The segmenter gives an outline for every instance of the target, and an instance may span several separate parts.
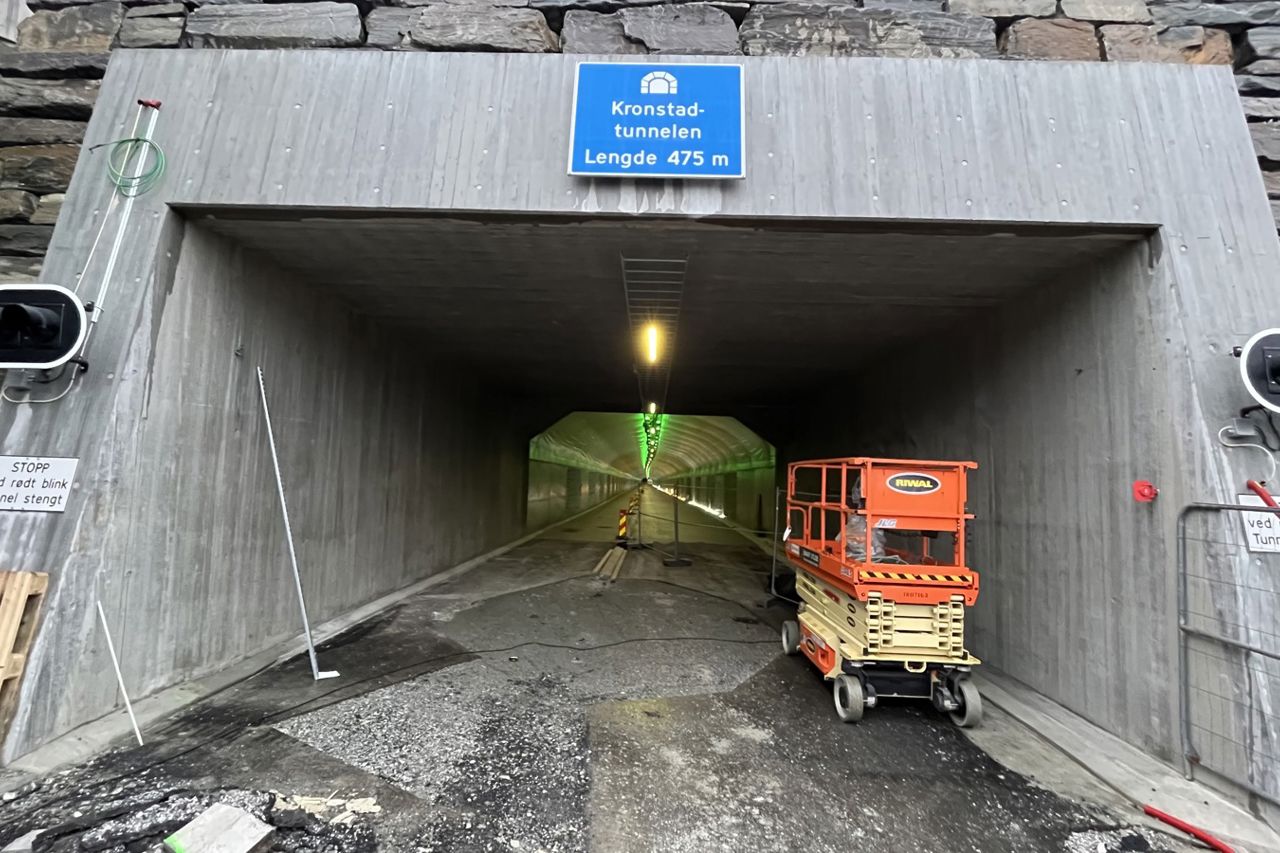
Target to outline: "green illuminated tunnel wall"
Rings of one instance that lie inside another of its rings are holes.
[[[655,482],[675,488],[679,493],[750,528],[768,528],[772,524],[775,465],[774,447],[734,418],[696,415],[665,415],[647,422],[661,424],[649,474]],[[531,529],[590,506],[620,488],[626,488],[644,476],[648,442],[645,415],[638,413],[575,412],[563,418],[530,441],[529,524]]]

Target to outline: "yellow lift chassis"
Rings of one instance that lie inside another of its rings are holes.
[[[976,463],[858,458],[795,463],[789,466],[786,553],[796,572],[796,589],[801,599],[796,620],[784,623],[781,643],[788,654],[803,653],[832,683],[836,714],[847,723],[856,721],[882,697],[924,698],[964,728],[979,725],[982,715],[981,697],[970,679],[971,668],[981,662],[965,648],[965,610],[976,602],[980,576],[965,565],[965,523],[973,517],[965,512],[965,475]]]

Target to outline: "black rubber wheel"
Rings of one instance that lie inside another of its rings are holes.
[[[950,717],[957,726],[964,728],[977,727],[981,723],[983,714],[982,703],[980,693],[972,681],[966,678],[954,684],[953,691],[960,704],[958,708],[950,713]]]
[[[801,634],[799,626],[797,622],[789,619],[782,624],[781,633],[781,641],[783,650],[786,655],[794,655],[798,653],[799,649]]]
[[[841,721],[848,723],[858,722],[862,719],[865,708],[865,693],[863,685],[859,679],[842,673],[833,680],[833,699],[837,714]]]

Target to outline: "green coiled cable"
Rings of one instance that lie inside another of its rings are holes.
[[[163,150],[153,141],[139,137],[131,137],[108,143],[111,147],[108,159],[108,168],[109,178],[126,198],[139,196],[151,190],[161,180],[166,168],[166,160]],[[149,152],[154,160],[149,167],[139,172],[137,166],[146,161]]]

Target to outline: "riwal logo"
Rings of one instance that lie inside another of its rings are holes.
[[[889,489],[899,493],[911,495],[921,495],[928,494],[938,491],[941,487],[941,482],[933,476],[916,472],[904,472],[889,476],[885,482]]]

